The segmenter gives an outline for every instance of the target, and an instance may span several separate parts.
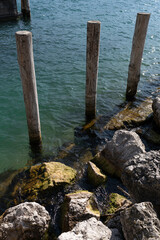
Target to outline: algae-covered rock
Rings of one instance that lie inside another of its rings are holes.
[[[123,207],[125,208],[131,204],[131,201],[130,201],[123,196],[119,194],[115,193],[111,193],[109,196],[109,200],[107,206],[106,214],[105,214],[107,218],[107,221],[119,210]]]
[[[141,124],[146,121],[146,120],[151,113],[153,112],[152,109],[152,100],[148,98],[149,99],[147,99],[137,107],[133,108],[131,108],[130,104],[127,104],[127,106],[109,121],[104,128],[105,129],[114,130],[119,129],[126,128],[126,126],[136,126]]]
[[[105,176],[102,172],[94,163],[90,162],[88,164],[88,178],[89,182],[95,186],[98,186],[106,181],[107,179],[106,174]]]
[[[31,167],[27,170],[21,173],[21,178],[19,182],[15,181],[15,185],[12,188],[12,193],[11,193],[16,205],[17,196],[21,195],[20,196],[21,200],[25,200],[26,199],[30,201],[36,201],[40,195],[41,194],[46,194],[50,193],[53,189],[55,187],[63,186],[67,184],[71,184],[74,180],[76,175],[76,171],[70,167],[58,162],[45,162],[45,163],[37,165],[35,165]]]
[[[68,231],[72,229],[78,222],[85,220],[91,217],[96,217],[98,220],[100,217],[100,213],[98,209],[97,204],[93,196],[93,193],[86,191],[76,191],[78,192],[71,193],[66,195],[64,201],[64,202],[61,208],[62,215],[61,220],[62,218],[62,231]]]
[[[92,162],[96,164],[96,166],[97,166],[106,174],[108,174],[112,176],[119,177],[121,176],[121,172],[112,162],[107,159],[106,159],[104,151],[101,152],[96,154],[96,155],[92,160]]]

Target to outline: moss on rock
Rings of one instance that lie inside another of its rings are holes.
[[[153,101],[149,98],[147,99],[137,107],[133,108],[130,107],[130,103],[121,111],[108,122],[104,128],[105,129],[111,130],[115,130],[119,129],[126,128],[126,126],[136,126],[141,124],[146,121],[146,120],[151,113],[153,112],[152,107],[152,103]]]
[[[126,207],[130,205],[131,203],[130,201],[123,196],[117,193],[111,193],[109,196],[109,200],[107,206],[106,214],[105,214],[107,217],[107,221],[111,218],[112,218],[113,215],[124,206]]]
[[[62,203],[61,212],[61,221],[62,231],[68,231],[72,229],[79,221],[82,221],[87,219],[91,217],[96,217],[98,220],[100,217],[100,213],[98,209],[97,204],[94,198],[93,193],[86,191],[75,191],[77,192],[66,194],[65,197],[63,205]]]
[[[118,179],[121,175],[121,171],[117,168],[107,159],[103,156],[103,151],[97,154],[96,155],[92,160],[93,163],[97,165],[95,166],[98,166],[102,171],[103,172],[106,174],[108,174],[112,176],[118,177]]]
[[[102,173],[102,172],[94,163],[90,162],[88,164],[88,179],[90,183],[96,187],[103,183],[107,180],[107,176]]]
[[[26,171],[20,174],[24,176],[21,179],[21,181],[16,182],[12,188],[12,190],[13,190],[11,194],[13,198],[14,200],[15,198],[15,204],[19,203],[17,202],[16,201],[17,197],[19,194],[22,200],[26,199],[29,201],[36,201],[40,195],[41,194],[48,194],[55,187],[63,186],[67,184],[71,184],[75,180],[76,174],[76,170],[73,169],[61,163],[57,162],[45,162],[45,163],[37,165],[31,167]]]

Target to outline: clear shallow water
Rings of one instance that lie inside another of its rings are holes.
[[[74,140],[74,127],[84,124],[85,119],[84,112],[85,80],[86,34],[86,25],[88,20],[101,20],[101,35],[98,86],[97,109],[97,114],[105,114],[112,111],[114,107],[124,101],[125,97],[126,83],[132,40],[137,12],[150,12],[151,14],[146,42],[145,46],[141,71],[141,79],[138,90],[138,94],[141,99],[147,92],[152,92],[152,89],[148,87],[148,83],[159,77],[160,47],[160,31],[159,27],[160,23],[160,0],[146,1],[129,1],[119,0],[115,2],[103,0],[88,0],[87,2],[83,0],[54,0],[38,1],[32,0],[30,5],[32,18],[30,22],[24,22],[20,20],[16,22],[0,23],[0,130],[0,172],[4,171],[11,168],[18,168],[25,165],[30,159],[28,141],[28,136],[21,82],[19,74],[16,51],[15,32],[19,30],[28,30],[33,32],[33,43],[35,64],[37,83],[43,142],[45,152],[53,152],[65,142]],[[18,7],[20,10],[20,2],[18,2]]]

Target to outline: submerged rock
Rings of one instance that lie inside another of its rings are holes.
[[[89,219],[78,223],[77,224],[72,230],[73,231],[62,233],[58,238],[58,240],[72,240],[70,239],[79,240],[110,240],[111,238],[112,233],[110,229],[103,224],[102,222],[97,220],[97,219],[93,217]]]
[[[129,126],[131,126],[131,127],[139,125],[146,121],[148,117],[152,112],[152,100],[148,98],[144,102],[140,104],[140,106],[133,108],[132,109],[129,103],[122,111],[121,111],[108,122],[104,128],[105,129],[113,130],[125,128]]]
[[[160,129],[160,96],[157,96],[154,100],[152,105],[153,111],[154,120],[158,128]]]
[[[105,182],[107,179],[106,175],[104,175],[101,171],[94,163],[90,162],[88,164],[88,178],[90,183],[96,187]]]
[[[17,176],[17,179],[15,179],[15,185],[13,182],[11,189],[11,195],[14,200],[15,205],[16,204],[26,199],[30,201],[35,201],[42,198],[39,196],[43,195],[48,194],[56,187],[64,186],[64,185],[73,183],[75,179],[76,175],[76,171],[70,167],[58,162],[45,162],[45,163],[37,165],[32,166],[27,170],[23,172],[22,172],[20,176]]]
[[[145,147],[140,138],[135,132],[124,130],[120,130],[116,131],[112,139],[112,140],[107,142],[104,150],[103,151],[103,155],[107,161],[112,163],[114,166],[120,170],[123,170],[124,166],[125,161],[126,162],[134,156],[138,154],[146,152],[145,151]]]
[[[65,199],[61,209],[62,215],[61,220],[62,218],[62,231],[68,231],[72,229],[77,223],[77,222],[85,220],[91,217],[95,217],[99,219],[100,217],[100,213],[98,209],[97,204],[93,196],[93,193],[86,191],[76,191],[78,192],[67,194],[65,197]]]
[[[160,205],[160,151],[151,151],[136,156],[130,160],[126,163],[122,177],[122,180],[124,184],[128,189],[130,195],[132,199],[136,202],[151,201],[155,208],[155,206]]]
[[[3,240],[21,240],[19,239],[26,240],[38,240],[43,238],[49,226],[50,217],[48,212],[46,211],[44,207],[37,203],[33,202],[25,202],[14,207],[7,209],[4,213],[0,218],[0,239]]]
[[[123,232],[126,240],[154,240],[160,240],[160,222],[155,212],[151,203],[149,202],[141,202],[143,203],[135,204],[128,208],[127,208],[121,212],[120,217],[122,225]]]

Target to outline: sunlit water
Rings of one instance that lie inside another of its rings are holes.
[[[141,79],[138,90],[138,95],[143,97],[148,92],[152,92],[152,88],[148,88],[148,83],[154,81],[159,78],[160,44],[160,0],[144,0],[140,1],[136,0],[130,1],[119,0],[115,1],[97,0],[52,0],[38,1],[32,0],[30,4],[31,10],[31,22],[25,22],[21,20],[14,22],[0,23],[0,130],[0,172],[10,169],[18,168],[25,165],[30,159],[29,153],[28,136],[22,89],[17,60],[15,36],[15,32],[19,30],[30,30],[33,34],[33,44],[40,113],[44,152],[51,153],[56,151],[57,147],[61,146],[65,142],[74,140],[74,127],[84,124],[85,120],[84,110],[85,82],[86,34],[86,25],[88,20],[97,20],[101,21],[101,33],[97,101],[97,114],[105,115],[107,113],[112,111],[116,105],[122,103],[125,98],[126,83],[132,40],[137,12],[150,12],[151,16],[146,40],[141,71]],[[20,11],[20,2],[18,2],[18,7]]]

